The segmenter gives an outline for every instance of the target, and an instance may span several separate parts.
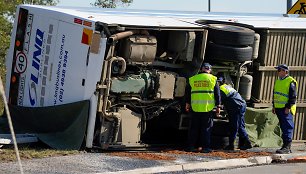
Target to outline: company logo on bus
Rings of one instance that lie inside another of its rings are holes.
[[[29,83],[29,89],[30,103],[33,107],[36,104],[37,100],[37,88],[39,77],[41,60],[42,56],[42,52],[43,38],[44,34],[41,30],[37,29],[36,31],[35,44],[35,50],[33,53],[32,65],[31,79]]]

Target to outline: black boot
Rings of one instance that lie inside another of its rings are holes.
[[[283,144],[282,148],[276,151],[276,153],[281,154],[287,154],[291,153],[291,142],[286,142],[286,140]]]
[[[244,144],[244,140],[245,142],[244,138],[240,138],[239,136],[238,146],[239,150],[241,146],[242,147]]]
[[[243,138],[240,140],[239,138],[239,149],[242,150],[246,150],[252,148],[252,145],[248,138]]]
[[[184,150],[187,152],[197,152],[199,150],[196,148],[192,147],[188,147]]]
[[[224,150],[232,150],[230,151],[234,150],[234,143],[231,143],[225,147]]]

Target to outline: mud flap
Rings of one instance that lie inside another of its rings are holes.
[[[68,104],[55,106],[45,107],[39,107],[35,108],[31,107],[9,106],[14,128],[16,133],[31,133],[36,134],[39,140],[40,140],[51,147],[55,149],[64,150],[78,150],[80,149],[85,136],[86,129],[89,112],[89,101],[85,100],[87,101],[82,101]],[[4,116],[2,119],[6,118]]]

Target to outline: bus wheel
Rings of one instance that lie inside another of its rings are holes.
[[[248,28],[238,26],[221,24],[209,24],[208,40],[214,43],[218,44],[236,46],[243,46],[252,45],[254,41],[255,31],[252,30]]]
[[[211,61],[216,61],[235,62],[242,62],[247,61],[252,59],[253,50],[252,47],[248,46],[238,47],[223,45],[213,43],[209,43],[207,47],[207,52],[205,56],[205,57]]]

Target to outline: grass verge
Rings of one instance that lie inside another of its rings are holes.
[[[81,151],[73,150],[57,150],[51,149],[42,145],[35,143],[34,145],[26,146],[28,145],[23,145],[18,147],[21,160],[33,159],[51,157],[60,156],[64,156],[77,154],[81,153]],[[10,162],[17,161],[16,154],[13,146],[8,146],[0,149],[0,163]]]

